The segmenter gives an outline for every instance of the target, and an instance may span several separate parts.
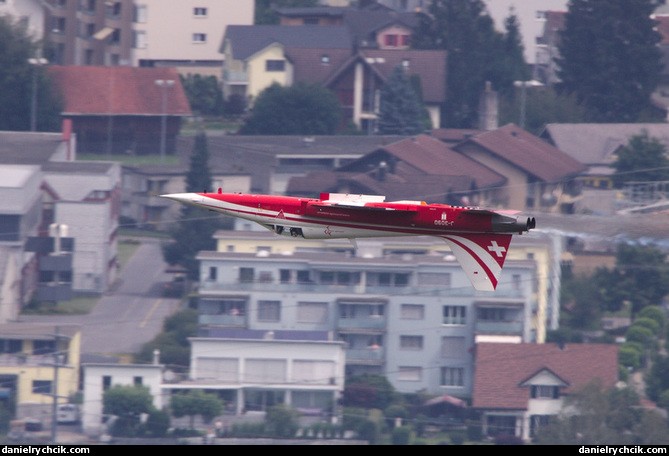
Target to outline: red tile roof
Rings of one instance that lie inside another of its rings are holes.
[[[474,144],[487,150],[537,178],[546,182],[555,182],[578,174],[586,169],[585,165],[538,137],[512,124],[474,136],[454,147],[460,151],[462,146]]]
[[[618,379],[618,347],[614,345],[600,344],[566,344],[562,349],[554,344],[519,344],[497,343],[479,343],[476,347],[476,355],[472,407],[490,409],[527,409],[530,396],[530,388],[519,384],[545,368],[570,384],[563,392],[570,393],[598,378],[607,389],[613,387]]]
[[[84,66],[50,66],[47,71],[54,81],[61,89],[65,105],[63,115],[70,115],[149,115],[162,115],[163,89],[156,85],[156,80],[174,80],[175,84],[166,90],[166,114],[186,116],[192,113],[176,69],[172,68],[152,68]]]

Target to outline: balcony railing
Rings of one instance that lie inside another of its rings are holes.
[[[200,314],[198,318],[198,323],[201,325],[232,326],[243,327],[247,327],[247,317],[244,315],[216,315]]]
[[[475,330],[477,333],[498,334],[521,334],[523,330],[523,325],[521,321],[482,321],[478,320],[475,325]]]
[[[380,316],[374,316],[354,318],[338,318],[337,328],[341,330],[347,330],[345,329],[354,330],[362,329],[373,330],[383,330],[386,326],[386,320],[385,316],[378,315]]]

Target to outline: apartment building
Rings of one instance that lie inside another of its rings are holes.
[[[121,65],[151,67],[158,66],[178,67],[183,74],[196,73],[220,76],[222,57],[218,50],[226,27],[230,24],[249,25],[253,23],[254,0],[22,0],[22,3],[33,5],[31,9],[16,6],[8,12],[32,23],[45,23],[44,29],[36,28],[35,35],[49,44],[50,52],[45,56],[51,63],[61,65],[97,65],[112,66]],[[15,4],[17,0],[5,0]]]
[[[477,292],[469,285],[463,271],[449,252],[425,247],[438,241],[424,240],[398,248],[398,243],[390,243],[385,251],[381,242],[359,243],[357,255],[352,254],[352,248],[341,243],[326,246],[306,245],[303,249],[282,245],[284,251],[277,251],[262,239],[255,239],[256,252],[236,250],[237,242],[219,239],[219,252],[200,252],[200,278],[199,323],[202,328],[232,328],[271,331],[328,331],[345,344],[347,374],[371,373],[385,375],[399,392],[425,391],[431,394],[449,394],[461,397],[471,395],[473,376],[473,356],[471,350],[477,342],[518,342],[543,341],[548,313],[545,299],[538,299],[546,290],[546,284],[538,276],[548,258],[533,255],[507,260],[501,284],[494,294]],[[540,240],[534,249],[547,251],[552,247]],[[241,241],[239,245],[249,249],[249,243]]]

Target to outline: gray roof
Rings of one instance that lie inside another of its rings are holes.
[[[42,170],[47,173],[87,174],[101,174],[108,173],[111,168],[118,166],[118,162],[90,161],[75,161],[73,162],[50,162],[46,163],[42,166]]]
[[[33,164],[38,165],[49,161],[62,143],[62,133],[56,133],[14,132],[10,131],[0,131],[0,163],[5,164]]]
[[[663,123],[632,123],[628,124],[547,124],[541,137],[555,145],[558,149],[584,164],[589,165],[611,165],[614,161],[612,156],[619,147],[627,145],[631,137],[640,134],[645,129],[651,137],[657,138],[664,144],[669,146],[669,124]]]
[[[331,26],[323,27],[315,25],[295,26],[263,25],[231,25],[227,27],[220,51],[224,53],[224,44],[227,40],[231,40],[233,57],[237,60],[244,60],[273,43],[279,43],[288,47],[320,48],[329,49],[352,49],[352,44],[348,29],[344,26]]]

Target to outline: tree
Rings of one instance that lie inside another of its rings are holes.
[[[42,55],[41,49],[28,33],[26,27],[13,22],[10,16],[0,16],[0,88],[0,130],[25,131],[31,129],[31,114],[33,93],[36,97],[36,130],[41,131],[58,131],[60,127],[60,116],[63,104],[60,95],[54,85],[50,82],[43,65],[30,65],[29,60]]]
[[[557,63],[561,89],[569,93],[575,93],[579,102],[585,106],[590,120],[600,122],[636,122],[651,109],[650,95],[657,86],[662,67],[660,63],[659,34],[655,29],[655,21],[650,17],[658,3],[654,0],[570,0],[564,29],[560,34]]]
[[[566,398],[561,414],[551,423],[540,428],[535,440],[540,444],[585,444],[589,445],[606,444],[665,444],[669,441],[667,435],[667,424],[657,413],[639,408],[639,396],[631,388],[606,390],[597,382],[593,382]]]
[[[626,146],[620,148],[617,154],[617,158],[613,165],[616,171],[613,177],[613,182],[617,187],[621,187],[625,182],[632,181],[669,181],[669,159],[667,156],[667,148],[658,138],[650,137],[647,130],[643,130],[640,134],[632,136]]]
[[[250,116],[240,130],[240,134],[283,135],[333,135],[339,127],[341,122],[340,104],[333,92],[318,85],[299,82],[286,88],[276,83],[261,92],[256,99]]]
[[[154,410],[152,397],[147,387],[139,385],[116,385],[104,392],[103,397],[103,413],[118,416],[112,428],[112,435],[119,436],[132,436],[137,434],[140,421],[140,414],[149,413]]]
[[[279,16],[276,11],[276,8],[303,7],[309,7],[318,6],[318,0],[255,0],[255,14],[254,25],[275,25],[279,23]]]
[[[218,116],[223,114],[223,96],[222,91],[215,76],[202,76],[198,74],[193,75],[189,74],[187,77],[181,76],[181,81],[189,101],[191,108],[200,115],[205,115]]]
[[[216,395],[207,393],[200,390],[191,390],[187,393],[179,393],[173,394],[170,400],[170,408],[173,416],[177,418],[186,416],[190,417],[190,428],[194,430],[194,420],[195,416],[200,415],[205,423],[207,423],[217,416],[220,415],[223,409],[223,403]]]
[[[368,374],[362,374],[364,375],[352,376],[346,379],[346,384],[343,395],[343,401],[345,406],[353,407],[374,408],[382,410],[386,409],[395,400],[395,390],[391,383],[383,376]]]
[[[283,438],[293,438],[299,427],[298,419],[300,415],[298,411],[292,407],[284,404],[278,404],[267,409],[266,422],[268,428],[276,437]]]
[[[408,77],[403,67],[399,64],[393,70],[390,76],[382,88],[380,95],[380,111],[378,123],[379,133],[389,135],[413,135],[421,133],[426,129],[423,119],[423,109]]]
[[[163,255],[166,262],[171,265],[181,265],[187,270],[188,276],[192,279],[198,279],[198,263],[195,258],[200,250],[215,250],[215,241],[212,236],[221,226],[219,218],[215,216],[210,216],[205,211],[189,205],[185,205],[181,208],[181,212],[178,222],[170,233],[174,242],[163,245]],[[211,191],[212,180],[208,163],[209,156],[205,132],[200,132],[196,137],[189,170],[186,177],[186,192],[197,192]]]
[[[435,0],[430,3],[427,15],[422,15],[418,29],[412,38],[412,47],[419,49],[444,49],[448,51],[447,76],[447,100],[442,110],[443,126],[467,128],[476,127],[479,98],[485,87],[486,81],[490,81],[494,89],[503,92],[512,91],[514,78],[519,77],[525,79],[528,75],[527,68],[522,57],[522,49],[516,21],[511,18],[507,20],[507,35],[497,32],[482,0]]]
[[[185,309],[165,319],[163,326],[163,331],[159,334],[151,341],[143,345],[141,349],[134,357],[134,362],[139,363],[150,363],[153,358],[153,354],[155,350],[159,350],[160,354],[160,362],[164,364],[169,365],[171,369],[175,369],[180,368],[187,371],[190,361],[190,345],[188,338],[196,335],[198,326],[197,319],[197,311],[190,309]]]

